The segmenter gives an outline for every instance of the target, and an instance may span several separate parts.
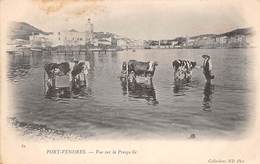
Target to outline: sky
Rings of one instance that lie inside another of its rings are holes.
[[[200,0],[186,0],[182,1],[158,0],[129,1],[109,0],[58,0],[54,1],[48,0],[25,0],[21,1],[7,0],[2,3],[4,7],[5,19],[8,21],[21,21],[26,22],[42,30],[49,32],[54,32],[68,30],[72,28],[81,31],[85,30],[87,19],[90,18],[94,24],[94,31],[112,32],[135,39],[165,39],[174,38],[180,36],[191,36],[209,33],[223,33],[238,28],[249,27],[250,25],[245,18],[244,14],[248,9],[241,4],[230,1],[226,1],[218,0],[214,1]]]

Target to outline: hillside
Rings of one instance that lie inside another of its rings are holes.
[[[11,22],[9,26],[10,30],[10,31],[9,35],[10,39],[20,39],[29,40],[29,36],[33,34],[31,33],[38,34],[50,34],[47,32],[45,32],[27,23],[23,22]]]
[[[252,28],[239,28],[241,29],[236,29],[229,32],[224,33],[217,35],[220,36],[224,36],[231,37],[237,35],[250,35],[254,34],[254,32]]]
[[[204,35],[199,35],[191,37],[190,38],[190,39],[194,39],[206,37],[215,37],[217,35],[215,34],[202,34]]]
[[[254,33],[253,29],[251,28],[240,28],[238,29],[237,29],[227,32],[219,34],[204,34],[190,37],[190,39],[195,39],[205,37],[219,37],[224,36],[231,37],[237,35],[253,35]]]

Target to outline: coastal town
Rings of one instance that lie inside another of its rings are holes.
[[[144,40],[131,38],[113,33],[109,32],[98,32],[94,30],[94,25],[89,17],[85,26],[85,31],[79,31],[75,29],[70,29],[66,31],[50,32],[45,32],[25,22],[12,22],[10,28],[8,47],[7,51],[10,53],[20,52],[25,50],[38,51],[42,51],[48,49],[68,50],[83,51],[116,51],[134,49],[190,49],[200,49],[207,48],[205,49],[216,48],[246,48],[255,47],[253,40],[253,35],[254,33],[252,28],[241,28],[220,34],[204,34],[196,36],[183,36],[174,38],[158,40]]]

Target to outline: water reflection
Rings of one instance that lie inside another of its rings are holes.
[[[46,94],[46,98],[73,98],[82,97],[86,97],[90,95],[92,95],[92,89],[87,86],[83,86],[75,87],[74,85],[71,87],[55,88],[56,89],[50,88],[52,87],[47,88]]]
[[[175,80],[174,82],[173,93],[174,91],[175,95],[179,95],[181,92],[182,94],[182,92],[184,89],[184,84],[179,82]]]
[[[203,109],[202,107],[202,110],[207,111],[211,111],[212,97],[213,92],[214,88],[214,84],[213,86],[210,82],[206,82],[204,88],[204,93],[203,91],[204,95],[202,105]]]
[[[92,91],[91,88],[84,86],[83,86],[79,88],[71,88],[71,91],[70,88],[61,88],[57,89],[54,91],[48,90],[50,91],[46,94],[46,98],[52,99],[56,100],[56,98],[72,98],[76,99],[80,98],[83,99],[87,98],[87,97],[92,95]]]
[[[184,82],[180,80],[174,80],[173,90],[174,96],[181,96],[185,95],[185,91],[189,90],[189,87],[195,87],[193,86],[192,86],[194,82]]]
[[[8,75],[9,79],[13,80],[17,80],[17,78],[22,78],[26,76],[31,68],[32,63],[31,56],[17,55],[10,55],[9,62],[9,66]]]
[[[112,63],[117,63],[118,57],[118,56],[117,52],[111,52],[111,55]]]
[[[111,53],[106,53],[100,52],[102,53],[97,53],[98,61],[101,65],[103,65],[109,62],[108,59],[109,61],[109,56],[107,56]]]
[[[134,82],[130,82],[125,79],[127,78],[121,78],[121,82],[122,92],[123,95],[127,95],[132,98],[138,99],[142,99],[146,100],[149,105],[155,105],[159,104],[159,103],[156,98],[156,94],[155,89],[151,80],[150,84],[146,84]]]
[[[74,83],[74,86],[73,84],[71,90],[72,92],[73,98],[78,97],[86,97],[90,95],[92,95],[92,91],[88,84],[88,79],[86,78],[87,79],[83,82],[86,84],[78,84],[76,87]],[[81,83],[80,81],[76,83]]]
[[[228,55],[217,50],[184,50],[170,49],[168,50],[138,50],[138,55],[125,51],[101,56],[89,54],[85,55],[69,54],[71,55],[53,54],[48,56],[42,55],[30,57],[28,56],[21,56],[9,57],[10,67],[22,67],[17,69],[29,71],[24,79],[16,83],[8,83],[8,87],[14,91],[12,99],[15,99],[17,108],[12,110],[17,110],[15,115],[28,123],[40,122],[42,124],[57,130],[68,130],[70,133],[85,136],[90,133],[100,137],[111,136],[111,132],[116,135],[120,133],[131,136],[136,137],[136,132],[143,132],[137,136],[141,137],[152,133],[169,134],[181,132],[185,133],[198,128],[201,134],[224,134],[230,136],[237,133],[237,121],[243,128],[246,124],[247,109],[251,105],[243,101],[248,95],[253,94],[251,88],[246,83],[255,84],[247,76],[246,68],[252,63],[244,64],[242,61],[249,56],[237,50],[226,50]],[[88,75],[88,86],[74,91],[75,94],[70,98],[61,98],[45,99],[43,92],[43,64],[53,62],[58,63],[70,61],[74,57],[77,59],[89,61],[91,68]],[[214,89],[209,85],[204,83],[204,78],[200,72],[194,72],[192,82],[184,85],[176,83],[174,87],[168,84],[173,84],[173,79],[171,78],[172,70],[169,64],[173,57],[180,58],[191,58],[200,62],[202,53],[207,54],[214,53],[215,61],[219,63],[214,65],[214,70],[219,78],[214,79],[214,85],[219,87]],[[122,61],[127,61],[136,57],[137,60],[155,60],[161,63],[156,71],[156,75],[153,82],[157,86],[129,85],[127,81],[120,82],[118,78]],[[202,111],[202,109],[207,110],[227,109],[215,112],[214,116],[206,114],[214,112],[208,112]],[[224,56],[229,56],[227,63],[232,63],[226,65],[221,62]],[[180,120],[179,123],[169,127],[172,122]],[[179,97],[172,97],[179,94],[186,94]],[[190,118],[195,116],[198,118],[191,121]],[[98,60],[103,57],[103,63]],[[147,111],[153,112],[147,116]],[[208,128],[209,125],[216,128]],[[126,129],[123,133],[121,129]],[[101,69],[103,65],[105,69]],[[211,119],[216,117],[219,119]],[[199,108],[200,110],[193,110]]]
[[[127,95],[128,89],[128,83],[126,79],[126,77],[121,77],[123,76],[120,77],[121,83],[122,93],[123,95]]]
[[[93,53],[88,54],[84,55],[85,59],[85,61],[89,61],[90,65],[90,71],[93,71],[95,66],[95,57]]]

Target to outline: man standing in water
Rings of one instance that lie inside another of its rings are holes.
[[[203,59],[204,57],[203,66],[203,73],[205,77],[207,82],[211,82],[211,79],[214,79],[214,75],[212,75],[212,65],[211,61],[210,56],[206,55],[202,55]]]

